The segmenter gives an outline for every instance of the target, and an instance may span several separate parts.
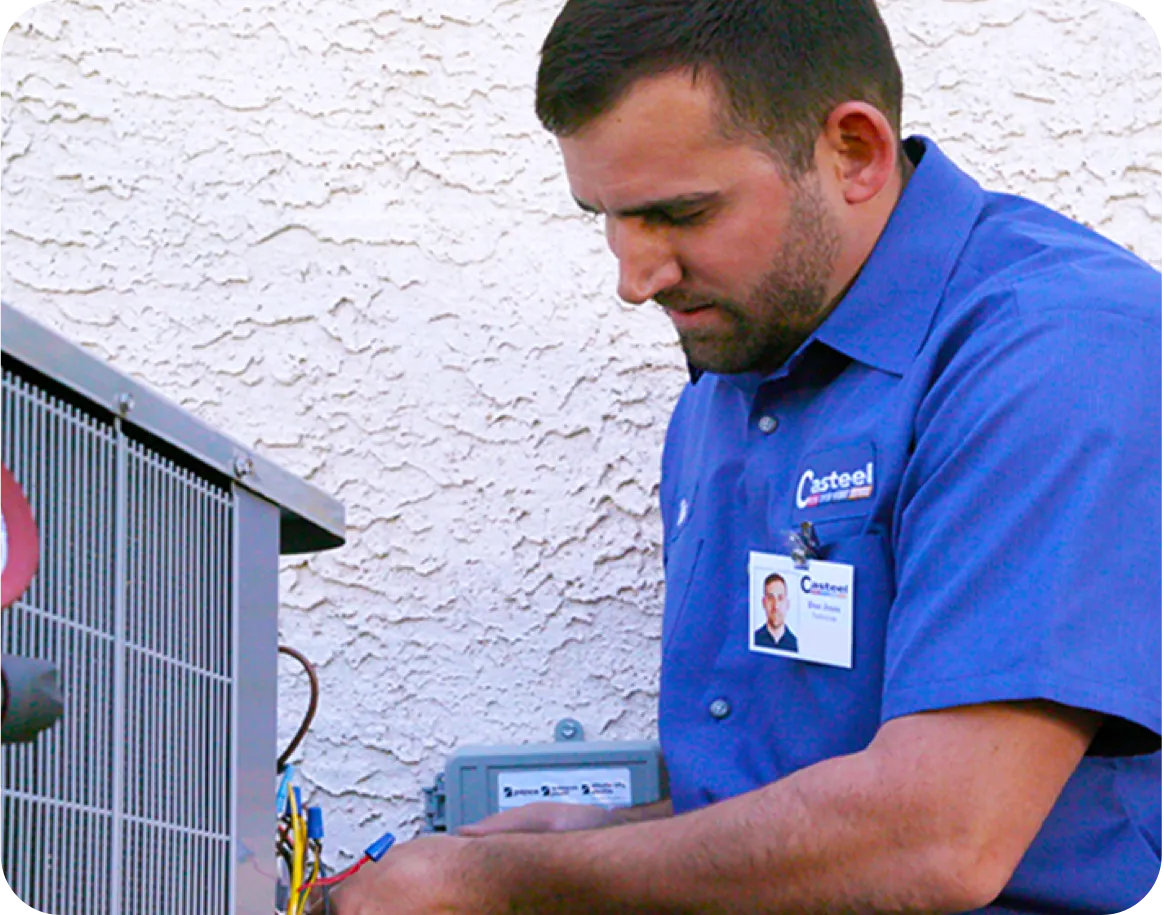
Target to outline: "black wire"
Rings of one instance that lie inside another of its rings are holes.
[[[319,684],[317,675],[313,666],[303,654],[291,647],[280,645],[277,651],[292,657],[302,665],[309,678],[311,692],[310,701],[300,727],[283,753],[277,759],[277,773],[282,773],[286,766],[288,759],[298,746],[306,734],[315,715],[319,697]]]

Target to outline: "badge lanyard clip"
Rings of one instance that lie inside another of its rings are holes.
[[[787,532],[786,537],[789,548],[789,553],[796,569],[807,569],[809,559],[822,559],[820,541],[812,523],[804,520],[798,528]]]

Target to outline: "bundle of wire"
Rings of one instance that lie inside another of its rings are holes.
[[[293,788],[287,794],[287,803],[280,827],[279,852],[288,869],[290,891],[285,915],[304,915],[311,892],[317,888],[328,888],[352,876],[368,863],[379,861],[396,840],[392,833],[386,833],[366,848],[362,857],[345,870],[331,876],[323,876],[322,854],[323,828],[322,810],[317,807],[303,807],[298,788]],[[329,907],[329,900],[325,898],[325,912]]]
[[[291,647],[280,645],[278,651],[297,660],[308,676],[310,684],[310,701],[302,722],[293,739],[277,761],[277,771],[282,776],[276,798],[276,810],[280,816],[277,841],[277,850],[287,869],[289,881],[289,895],[285,911],[276,910],[276,915],[303,915],[312,889],[325,888],[324,913],[331,911],[326,889],[350,877],[368,862],[379,861],[396,840],[392,833],[386,833],[368,847],[361,858],[344,871],[328,876],[323,876],[322,845],[324,836],[322,808],[303,806],[299,788],[289,786],[295,771],[288,761],[307,732],[317,708],[319,692],[318,678],[312,664],[302,653]]]
[[[303,915],[310,890],[319,878],[322,868],[322,812],[319,807],[303,808],[298,787],[288,792],[285,810],[280,824],[278,850],[288,870],[290,892],[285,915]],[[310,867],[310,877],[306,876]]]

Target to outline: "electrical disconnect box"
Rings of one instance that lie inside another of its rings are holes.
[[[659,745],[653,741],[583,741],[581,726],[569,719],[558,724],[555,743],[495,746],[467,746],[453,753],[433,788],[427,790],[426,817],[430,831],[451,831],[496,813],[538,801],[554,801],[614,808],[650,803],[666,797],[667,785]]]

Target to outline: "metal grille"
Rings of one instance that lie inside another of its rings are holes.
[[[232,713],[234,707],[233,504],[230,492],[186,470],[148,446],[130,438],[117,421],[101,421],[6,370],[3,375],[3,460],[28,495],[40,533],[42,564],[27,593],[4,613],[1,631],[4,652],[53,661],[60,669],[65,717],[31,743],[3,747],[3,869],[16,894],[34,908],[55,915],[224,914],[230,906]]]

